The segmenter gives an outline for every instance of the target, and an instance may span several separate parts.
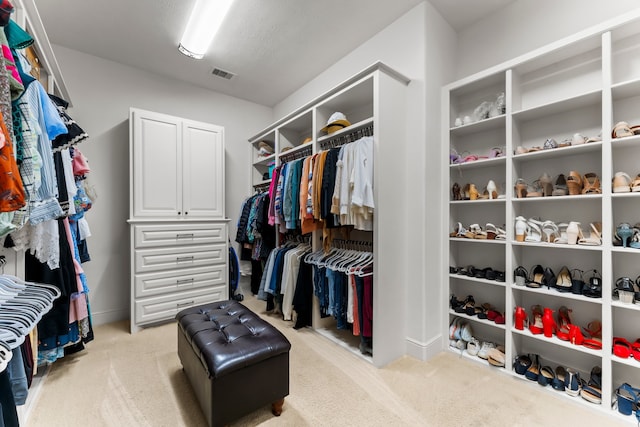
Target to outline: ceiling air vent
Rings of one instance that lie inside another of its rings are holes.
[[[223,70],[219,68],[214,68],[212,72],[213,75],[222,78],[229,80],[235,76],[236,75],[228,71]]]

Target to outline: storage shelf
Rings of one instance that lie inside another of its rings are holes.
[[[526,337],[545,342],[562,347],[568,348],[574,350],[594,356],[598,357],[602,357],[603,350],[598,350],[590,349],[584,346],[571,344],[569,341],[564,341],[559,339],[555,336],[549,337],[551,338],[546,337],[542,334],[535,334],[531,333],[529,329],[519,330],[512,328],[511,331],[516,334],[526,336]]]
[[[450,169],[469,169],[476,168],[493,167],[502,164],[506,163],[506,157],[496,157],[494,158],[480,159],[473,161],[463,163],[455,164],[450,164]]]
[[[563,156],[574,156],[578,154],[601,151],[603,143],[600,141],[596,141],[578,145],[574,145],[566,147],[561,147],[550,149],[544,149],[537,151],[513,155],[513,161],[515,162],[539,160],[555,158]]]
[[[617,300],[613,300],[611,303],[612,307],[615,307],[627,310],[637,311],[640,312],[640,305],[638,304],[629,304],[623,303]]]
[[[625,248],[621,246],[613,246],[611,250],[616,253],[623,253],[636,254],[640,254],[640,249],[630,248],[629,247]]]
[[[489,367],[503,371],[506,369],[502,367],[497,367],[490,364],[488,361],[477,356],[470,355],[466,350],[459,350],[450,346],[449,347],[449,351],[461,357],[474,363],[477,363]]]
[[[450,241],[457,242],[481,243],[488,244],[499,244],[503,245],[505,244],[505,240],[485,239],[479,239],[457,238],[450,238]]]
[[[557,196],[535,197],[513,198],[513,202],[518,203],[543,202],[550,202],[565,201],[569,200],[573,201],[596,200],[602,200],[602,194],[586,194],[584,195],[577,195]]]
[[[618,199],[618,198],[622,199],[627,198],[631,198],[640,197],[640,191],[636,192],[616,193],[612,193],[611,197],[614,199]]]
[[[352,133],[360,129],[364,128],[373,124],[373,118],[371,117],[345,127],[339,130],[330,134],[319,137],[317,139],[318,144],[322,144],[323,142],[331,140],[346,134]]]
[[[631,136],[612,139],[611,144],[612,148],[623,148],[637,146],[640,142],[640,135],[635,135]]]
[[[640,79],[634,79],[622,82],[612,85],[612,95],[614,102],[622,99],[631,97],[640,96]]]
[[[602,246],[594,246],[582,245],[574,244],[576,245],[564,244],[551,243],[539,242],[522,242],[512,241],[511,243],[515,246],[553,248],[575,250],[596,251],[600,252],[602,250]]]
[[[503,287],[506,286],[505,282],[498,282],[498,281],[479,278],[472,277],[464,275],[454,274],[450,274],[449,277],[453,279],[457,279],[467,281],[486,284]]]
[[[596,105],[601,102],[602,94],[602,90],[597,90],[576,96],[525,109],[513,113],[513,119],[517,121],[528,121],[565,112],[571,110],[588,106]]]
[[[481,319],[476,316],[469,316],[463,313],[458,313],[451,309],[450,308],[449,314],[474,322],[487,325],[493,327],[500,329],[506,329],[504,324],[498,324],[493,321],[486,319]]]
[[[640,361],[637,360],[631,357],[624,359],[614,355],[612,355],[611,360],[614,362],[622,364],[636,368],[640,368]]]
[[[275,153],[257,160],[253,162],[254,167],[255,166],[260,165],[264,166],[268,166],[269,162],[275,161],[275,157],[276,157]]]
[[[539,288],[532,288],[524,286],[519,286],[514,284],[510,287],[516,291],[533,293],[543,295],[550,295],[555,297],[559,297],[572,300],[581,301],[602,305],[602,298],[590,298],[582,295],[574,294],[570,292],[560,292],[555,289]]]
[[[493,200],[488,199],[466,200],[452,200],[450,203],[453,205],[466,205],[471,204],[476,205],[486,203],[492,204],[495,203],[503,203],[507,200],[503,197],[504,198],[492,199]]]
[[[460,136],[472,134],[489,130],[504,128],[506,120],[505,119],[505,115],[502,115],[482,120],[468,124],[450,128],[451,135]]]

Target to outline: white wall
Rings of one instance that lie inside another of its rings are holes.
[[[434,202],[440,199],[439,171],[441,166],[440,143],[440,90],[453,70],[453,51],[455,44],[455,33],[429,2],[423,2],[275,106],[275,117],[284,116],[375,62],[380,60],[411,79],[407,94],[407,116],[396,117],[398,126],[405,126],[408,137],[406,146],[398,146],[398,153],[405,153],[404,166],[394,178],[405,193],[406,205],[398,208],[398,223],[391,225],[406,236],[406,246],[392,250],[403,252],[406,264],[396,266],[398,273],[398,285],[406,285],[406,331],[409,353],[424,360],[429,354],[442,350],[439,338],[441,331],[440,318],[442,312],[438,274],[442,267],[435,240],[429,241],[426,233],[433,233],[433,227],[439,228],[441,211]],[[381,141],[382,144],[400,144],[402,141]],[[386,283],[380,286],[396,286]],[[427,182],[432,184],[425,188]]]
[[[640,3],[636,0],[519,0],[514,3],[459,32],[457,54],[458,64],[455,77],[449,80],[454,81],[503,62],[590,27],[624,14],[631,10],[640,8]]]
[[[87,241],[92,260],[83,264],[90,289],[90,300],[94,323],[98,324],[129,318],[129,234],[127,222],[129,209],[128,181],[129,143],[128,122],[129,106],[224,126],[226,143],[226,215],[231,218],[230,235],[232,242],[235,236],[235,224],[242,200],[247,196],[249,187],[248,165],[250,161],[247,139],[254,130],[263,128],[273,121],[272,109],[224,95],[55,45],[54,50],[74,105],[68,112],[91,137],[79,146],[89,160],[91,169],[90,178],[98,191],[98,199],[87,215],[93,235]]]

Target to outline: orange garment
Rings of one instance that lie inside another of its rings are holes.
[[[326,157],[329,151],[322,151],[319,155],[316,161],[318,165],[317,169],[317,173],[314,173],[313,180],[313,192],[314,190],[313,199],[313,215],[316,220],[321,220],[320,214],[321,210],[321,202],[322,180],[324,165],[326,161]]]
[[[1,133],[0,138],[6,142],[0,150],[0,189],[0,212],[12,212],[17,210],[26,205],[24,187],[13,151],[13,146],[2,114],[0,112],[0,127]]]

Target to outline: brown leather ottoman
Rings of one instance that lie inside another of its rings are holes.
[[[272,404],[272,413],[280,415],[285,396],[289,395],[289,352],[291,345],[283,334],[239,302],[230,300],[185,309],[176,315],[178,326],[178,356],[210,426],[222,426],[268,404]]]

